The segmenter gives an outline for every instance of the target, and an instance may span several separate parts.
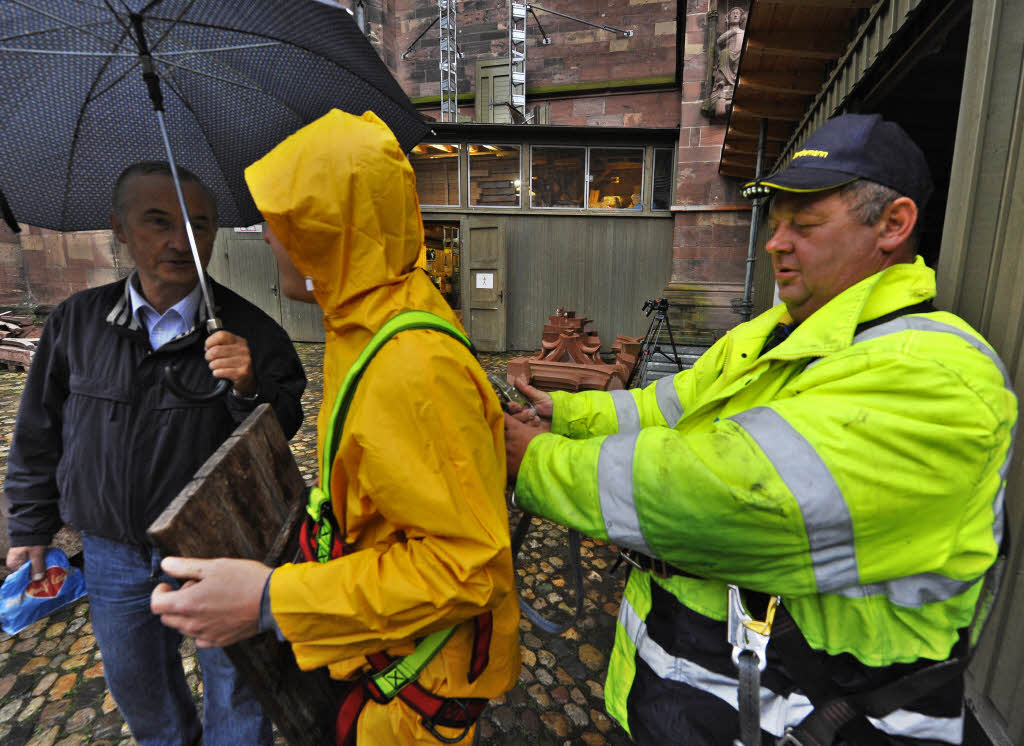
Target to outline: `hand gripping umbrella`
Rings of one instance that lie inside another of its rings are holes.
[[[0,136],[6,152],[0,171],[0,204],[5,219],[63,231],[107,228],[111,189],[117,175],[130,163],[143,160],[169,161],[212,330],[219,329],[177,175],[177,162],[191,169],[216,194],[220,226],[247,226],[262,220],[244,183],[243,170],[287,136],[335,107],[358,115],[371,109],[388,124],[406,152],[426,134],[427,126],[348,13],[337,6],[313,0],[5,0],[0,5],[0,91]],[[225,380],[206,398],[221,394],[230,384]]]

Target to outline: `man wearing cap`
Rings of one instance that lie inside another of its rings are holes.
[[[733,744],[959,744],[963,733],[962,662],[984,613],[1003,530],[1003,494],[1018,406],[1004,367],[988,343],[962,319],[933,307],[935,275],[916,254],[918,217],[932,189],[925,157],[900,127],[875,115],[843,115],[824,124],[780,171],[748,187],[772,198],[769,214],[772,235],[766,244],[783,303],[733,329],[690,369],[639,390],[548,395],[520,384],[536,408],[506,419],[509,472],[522,508],[624,548],[633,567],[622,600],[605,690],[607,708],[638,743]]]

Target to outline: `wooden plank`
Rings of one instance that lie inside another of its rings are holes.
[[[786,73],[763,71],[756,71],[745,74],[741,72],[738,87],[766,93],[788,93],[806,95],[815,95],[820,89],[823,82],[823,74],[816,72],[790,72]]]
[[[764,32],[747,39],[746,50],[774,56],[827,60],[833,60],[839,57],[849,40],[847,34],[824,30],[805,29],[807,30],[795,30]]]
[[[254,559],[275,567],[295,557],[297,528],[305,513],[305,485],[274,412],[268,404],[259,405],[207,461],[147,531],[149,536],[164,554],[205,558],[226,557]],[[308,673],[300,670],[289,645],[268,632],[224,649],[249,684],[286,741],[294,746],[333,743],[336,712],[345,685],[331,679],[325,667]]]
[[[636,336],[644,333],[648,320],[640,310],[644,299],[659,297],[671,278],[673,221],[670,217],[656,219],[619,214],[597,217],[593,212],[586,215],[542,215],[517,216],[509,219],[509,266],[508,349],[530,351],[539,349],[545,322],[558,306],[574,309],[578,315],[592,318],[604,350],[608,350],[618,335]]]

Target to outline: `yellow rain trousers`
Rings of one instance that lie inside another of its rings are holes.
[[[270,589],[272,613],[303,669],[327,666],[335,679],[353,679],[369,668],[364,655],[383,650],[396,657],[412,653],[417,638],[459,624],[457,632],[419,676],[418,683],[441,697],[495,698],[515,685],[520,669],[519,616],[504,495],[506,477],[502,411],[482,369],[462,343],[435,330],[411,330],[397,334],[371,361],[355,394],[332,466],[330,490],[334,511],[351,554],[329,562],[284,565],[273,572]],[[326,335],[322,404],[317,425],[321,453],[335,397],[346,371],[379,328],[399,311],[426,310],[462,328],[424,271],[414,268],[424,241],[413,170],[387,126],[370,111],[359,118],[334,110],[292,135],[245,172],[254,201],[300,271],[313,279],[314,295],[323,312]],[[369,701],[358,721],[359,745],[439,743],[421,724],[419,716],[397,698],[385,706]],[[493,634],[486,671],[470,685],[468,681],[475,615],[493,610]],[[461,743],[472,744],[472,729]],[[458,733],[440,728],[447,738]]]

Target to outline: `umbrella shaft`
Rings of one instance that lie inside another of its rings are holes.
[[[202,265],[179,179],[177,168],[167,133],[162,111],[156,110],[156,114],[168,159],[173,181],[178,198],[184,221],[190,249],[197,269],[198,279],[207,313],[208,319],[216,323],[216,328],[220,327],[211,301],[209,290],[206,283],[205,272]]]

